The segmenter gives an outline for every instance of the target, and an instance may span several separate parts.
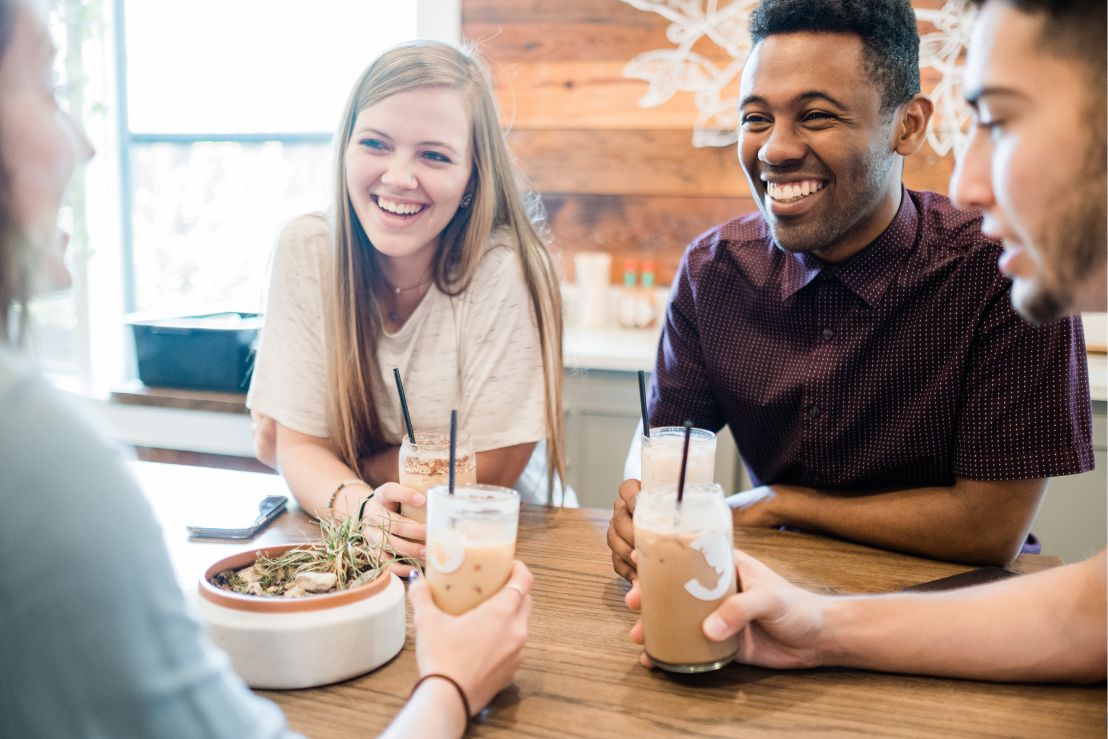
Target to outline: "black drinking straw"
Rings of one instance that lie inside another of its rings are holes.
[[[456,474],[455,470],[457,438],[457,410],[451,410],[450,432],[449,455],[448,490],[450,495],[454,495],[455,489],[455,480]]]
[[[693,424],[692,420],[686,420],[684,423],[685,432],[683,449],[678,483],[677,496],[677,504],[682,502],[685,484],[686,472],[690,441]]]
[[[641,412],[643,427],[643,433],[648,439],[650,436],[650,425],[646,399],[645,372],[639,369],[638,374],[639,391]]]
[[[412,444],[416,443],[413,426],[411,420],[406,400],[406,396],[398,367],[393,369],[395,382],[399,397],[403,418],[409,439]]]

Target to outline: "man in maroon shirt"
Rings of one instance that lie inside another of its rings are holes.
[[[908,0],[856,3],[835,0],[767,0],[751,17],[754,46],[741,80],[739,159],[761,212],[717,227],[689,246],[676,279],[660,345],[650,403],[652,426],[680,424],[686,418],[710,430],[728,424],[757,489],[736,497],[735,524],[794,527],[936,558],[977,563],[1005,563],[1019,553],[1050,477],[1092,468],[1091,428],[1083,337],[1076,318],[1031,328],[1010,308],[1008,283],[995,269],[1001,246],[982,235],[980,215],[957,210],[941,195],[908,191],[901,186],[902,159],[920,148],[933,105],[919,93],[918,30]],[[621,486],[608,536],[616,572],[633,579],[631,515],[640,483],[632,478]]]
[[[975,24],[966,66],[965,89],[976,120],[950,189],[958,203],[985,211],[984,231],[1005,242],[1000,269],[1013,280],[1012,302],[1030,320],[1043,321],[1081,310],[1108,311],[1108,186],[1106,154],[1108,119],[1106,40],[1108,17],[1103,0],[974,0],[983,7]],[[938,593],[851,597],[818,595],[793,586],[757,560],[736,551],[736,568],[743,588],[704,621],[706,636],[720,641],[739,633],[738,662],[776,668],[806,668],[829,665],[995,680],[1092,682],[1105,680],[1107,652],[1108,572],[1105,550],[1089,560],[978,587]],[[637,586],[627,596],[628,605],[637,608],[640,602]],[[636,625],[631,637],[641,644],[642,628]]]

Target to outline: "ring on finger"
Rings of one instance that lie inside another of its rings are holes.
[[[514,583],[510,583],[505,586],[507,589],[511,589],[519,593],[521,600],[525,597],[525,592],[522,587]]]

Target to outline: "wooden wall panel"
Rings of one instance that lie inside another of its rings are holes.
[[[696,112],[691,95],[682,92],[658,108],[640,109],[637,102],[648,90],[646,82],[623,77],[626,64],[639,53],[673,46],[666,38],[667,22],[657,14],[640,11],[619,0],[462,0],[463,36],[477,43],[493,72],[498,98],[513,151],[549,209],[551,228],[566,276],[572,276],[572,255],[575,251],[600,249],[613,253],[613,281],[620,281],[623,259],[654,259],[660,285],[669,282],[688,241],[719,223],[755,209],[737,159],[736,148],[693,148],[691,141]],[[952,167],[951,157],[940,158],[927,148],[906,161],[904,178],[908,187],[946,192]],[[717,46],[696,49],[721,62],[727,58]],[[942,0],[916,0],[919,7],[940,7]],[[925,90],[935,80],[924,74]]]
[[[473,25],[484,24],[508,25],[519,24],[536,28],[536,36],[541,36],[542,27],[558,23],[582,23],[603,26],[636,26],[650,29],[660,25],[658,16],[640,11],[618,0],[462,0],[462,17],[463,33],[469,38],[468,28]]]
[[[511,147],[536,189],[542,192],[559,192],[622,195],[733,197],[747,195],[747,189],[737,162],[735,148],[693,148],[687,130],[647,131],[625,130],[595,130],[567,128],[560,130],[513,130],[509,138]]]
[[[736,147],[693,148],[687,130],[649,131],[617,131],[568,128],[560,130],[513,130],[509,137],[510,146],[538,192],[584,193],[610,195],[690,197],[750,197],[749,189],[738,161]],[[938,158],[926,150],[906,160],[904,178],[907,187],[945,192],[952,167],[950,158]]]
[[[498,103],[506,126],[523,129],[562,129],[569,123],[580,128],[613,130],[636,129],[683,129],[689,142],[690,121],[694,121],[698,112],[690,95],[677,95],[658,107],[640,108],[637,101],[648,91],[644,82],[624,77],[625,61],[591,61],[518,63],[501,67],[495,73]]]
[[[516,62],[607,61],[622,59],[624,64],[645,50],[669,47],[665,25],[650,21],[649,16],[644,24],[583,22],[560,20],[541,23],[541,34],[535,34],[535,23],[468,23],[465,28],[466,38],[477,45],[479,49],[496,48],[495,65],[499,66]],[[717,63],[728,63],[731,59],[721,47],[712,44],[703,49],[703,53]]]
[[[669,284],[678,266],[685,246],[702,233],[716,225],[757,209],[750,198],[658,197],[548,193],[543,195],[551,229],[556,236],[554,247],[562,256],[562,269],[567,279],[573,279],[572,254],[577,251],[600,250],[612,253],[612,280],[621,281],[624,259],[650,260],[655,263],[656,284]]]

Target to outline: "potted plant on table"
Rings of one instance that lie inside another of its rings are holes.
[[[214,642],[228,653],[235,671],[253,688],[285,689],[310,687],[340,681],[369,671],[392,659],[403,646],[405,634],[404,590],[399,578],[389,572],[388,564],[398,561],[419,566],[388,546],[387,525],[368,525],[362,516],[368,497],[362,504],[357,517],[338,517],[319,521],[320,540],[304,544],[288,544],[235,554],[218,560],[207,569],[199,584],[201,617],[208,623]]]

